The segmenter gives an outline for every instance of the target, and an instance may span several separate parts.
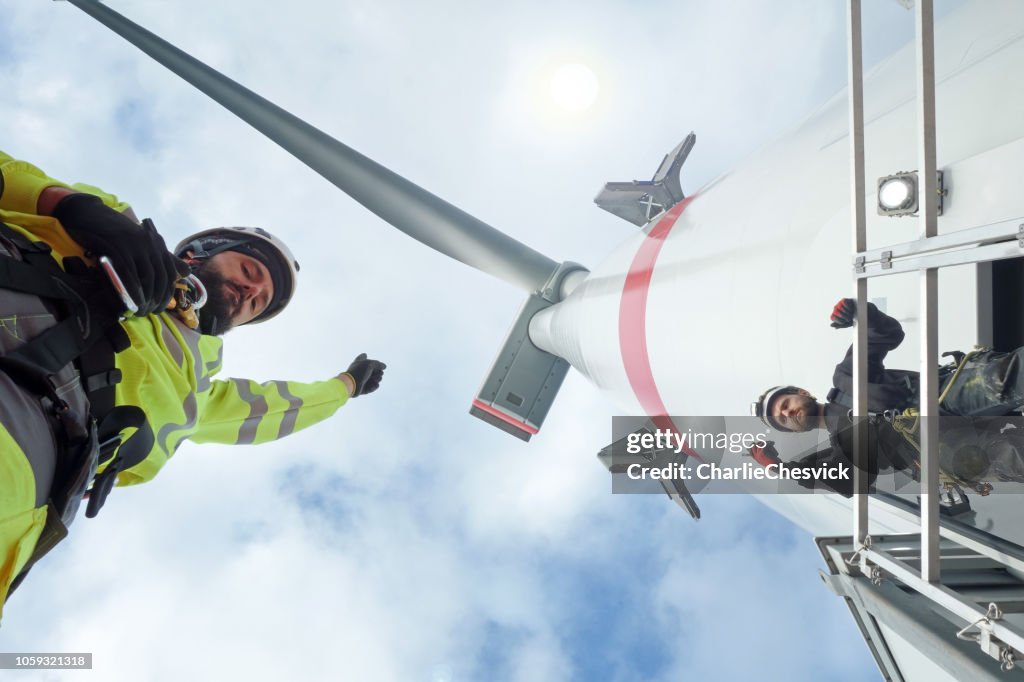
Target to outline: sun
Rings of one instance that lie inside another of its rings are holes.
[[[598,78],[592,69],[583,63],[574,62],[561,64],[552,71],[548,84],[548,93],[552,101],[558,109],[569,114],[582,114],[590,110],[597,100],[600,87]]]

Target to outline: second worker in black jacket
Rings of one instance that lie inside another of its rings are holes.
[[[1021,480],[1022,458],[1018,446],[1003,447],[1016,441],[1016,433],[995,430],[990,417],[1019,413],[1024,404],[1024,374],[1019,370],[1024,359],[1024,347],[1009,353],[984,350],[961,356],[957,365],[939,368],[940,413],[944,415],[979,419],[943,420],[939,459],[947,470],[955,469],[960,479],[977,480],[983,475],[1006,480]],[[901,344],[905,335],[899,322],[868,303],[868,407],[870,419],[868,456],[865,468],[872,481],[879,471],[894,470],[913,474],[918,462],[916,438],[894,427],[894,416],[919,405],[919,373],[900,369],[888,369],[883,365],[886,355]],[[822,404],[807,390],[793,385],[776,386],[764,392],[752,406],[752,412],[770,427],[782,432],[801,432],[824,427],[830,434],[830,447],[805,457],[789,466],[819,466],[840,461],[852,461],[853,351],[852,345],[833,373],[833,384]],[[831,327],[848,329],[854,322],[857,308],[853,299],[841,299],[832,310]],[[1010,450],[1009,456],[994,456],[996,451]],[[847,494],[853,490],[842,485],[838,491]],[[978,461],[979,446],[987,456]],[[970,451],[969,459],[959,454]]]

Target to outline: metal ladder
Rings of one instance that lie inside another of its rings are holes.
[[[854,277],[857,305],[854,350],[854,415],[867,415],[867,283],[873,277],[912,271],[920,272],[921,340],[921,459],[920,534],[872,539],[868,532],[868,493],[855,493],[853,539],[832,539],[831,546],[846,565],[846,576],[834,575],[828,579],[852,576],[863,583],[869,579],[877,588],[883,577],[893,580],[901,590],[918,594],[953,623],[961,622],[960,639],[976,640],[984,653],[1000,662],[1004,670],[1012,669],[1016,661],[1024,660],[1024,629],[1003,619],[1005,613],[1024,612],[1024,585],[1008,569],[1019,570],[1022,564],[994,547],[976,542],[965,548],[961,535],[943,530],[940,537],[938,438],[938,356],[937,293],[938,271],[940,267],[1020,256],[1024,245],[1024,227],[1017,221],[987,225],[943,235],[937,235],[938,193],[936,159],[934,32],[933,0],[916,0],[916,28],[918,127],[917,133],[920,239],[869,252],[866,247],[866,225],[861,0],[848,0],[848,29],[849,98],[854,252]],[[854,491],[866,491],[867,475],[854,466]],[[963,581],[963,568],[976,569],[973,581]],[[956,635],[956,626],[950,625],[949,637]]]

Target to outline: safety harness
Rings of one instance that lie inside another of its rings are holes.
[[[88,495],[86,517],[95,517],[115,484],[117,474],[143,461],[154,445],[153,433],[142,409],[135,406],[115,406],[115,387],[122,377],[115,367],[114,354],[128,347],[129,339],[119,323],[121,308],[107,283],[95,268],[90,268],[79,258],[65,258],[63,270],[52,256],[50,247],[43,242],[33,242],[0,222],[0,238],[14,246],[19,257],[0,254],[0,288],[32,295],[51,303],[58,311],[58,323],[16,349],[0,357],[0,369],[26,391],[37,396],[56,421],[54,437],[58,445],[56,472],[47,505],[46,524],[30,560],[16,582],[20,582],[31,566],[65,537],[83,498]],[[75,363],[89,403],[88,432],[83,435],[81,427],[72,427],[68,404],[59,394],[54,376],[70,363]],[[135,429],[122,443],[121,431]],[[94,474],[101,465],[107,465],[101,474]]]
[[[886,416],[894,430],[906,439],[920,456],[920,410],[916,405]],[[966,353],[955,351],[944,353],[943,356],[953,356],[953,364],[940,368],[940,377],[944,372],[949,378],[938,398],[940,412],[947,397],[969,360],[982,353],[988,352],[988,348],[980,347]],[[986,497],[992,490],[992,484],[985,482],[969,481],[951,471],[940,469],[939,475],[942,485],[957,485],[972,489]],[[914,465],[920,470],[920,460],[919,456]]]
[[[870,383],[868,394],[868,413],[881,413],[890,409],[904,409],[916,403],[919,383],[919,376],[917,372],[906,370],[886,370],[886,374],[891,380],[885,383]],[[834,385],[826,397],[826,401],[851,409],[853,405],[853,377],[842,373],[837,372],[833,379]]]

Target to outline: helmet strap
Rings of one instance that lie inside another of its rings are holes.
[[[193,259],[208,259],[222,252],[234,249],[245,244],[252,242],[254,240],[248,239],[244,239],[230,240],[216,246],[207,250],[203,246],[202,240],[197,239],[185,246],[184,250],[193,252]]]

